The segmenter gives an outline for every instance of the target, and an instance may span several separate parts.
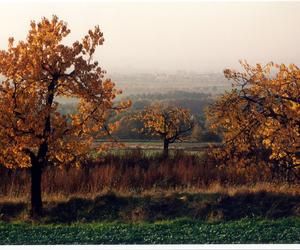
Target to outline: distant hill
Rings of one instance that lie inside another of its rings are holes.
[[[180,72],[176,73],[169,74],[163,73],[147,73],[125,74],[114,73],[108,76],[115,82],[117,87],[123,91],[123,95],[127,96],[132,95],[137,95],[147,93],[166,93],[172,91],[178,91],[199,92],[216,94],[221,93],[231,88],[231,85],[228,81],[223,75],[218,73],[203,74],[195,73]]]
[[[114,73],[106,75],[107,78],[111,78],[113,82],[115,82],[118,89],[122,90],[122,95],[117,99],[126,97],[147,94],[165,94],[173,92],[186,92],[193,93],[195,92],[215,95],[231,89],[231,85],[223,75],[219,73],[211,73],[203,74],[183,71],[181,72],[166,74],[168,73],[134,73],[128,74]],[[76,103],[76,100],[71,98],[59,98],[56,100],[62,103],[70,103],[68,104]],[[0,81],[4,80],[4,78],[0,76]]]

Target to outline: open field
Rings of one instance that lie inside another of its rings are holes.
[[[121,153],[125,153],[129,151],[136,150],[141,150],[146,153],[157,153],[162,151],[163,149],[163,142],[160,140],[151,140],[147,141],[139,140],[120,140],[121,146],[122,147],[110,149],[108,152],[110,153],[114,152]],[[196,142],[192,142],[188,141],[190,142],[179,142],[171,143],[169,146],[169,150],[172,152],[178,150],[183,150],[188,153],[197,153],[201,154],[205,149],[207,149],[210,144],[217,145],[219,144],[217,143]],[[102,141],[95,142],[95,146],[99,145]]]
[[[161,244],[248,243],[300,243],[300,188],[298,182],[290,183],[272,177],[268,169],[254,168],[249,169],[237,168],[219,168],[207,159],[204,154],[192,154],[177,150],[171,152],[168,159],[161,158],[159,144],[152,143],[151,147],[157,152],[151,152],[149,144],[144,144],[145,149],[129,150],[123,152],[109,153],[95,161],[88,162],[80,168],[69,167],[60,169],[51,167],[44,170],[42,182],[43,192],[44,216],[38,221],[33,221],[28,217],[30,194],[30,178],[28,169],[9,170],[2,168],[1,175],[5,177],[0,184],[0,244]],[[137,142],[132,142],[132,147],[136,147]]]
[[[87,223],[89,224],[78,223],[69,225],[55,224],[45,225],[21,223],[8,224],[4,223],[0,223],[0,244],[105,244],[208,244],[212,243],[221,244],[232,243],[230,244],[274,243],[281,244],[279,243],[291,244],[300,243],[300,218],[286,218],[275,221],[260,219],[245,219],[227,222],[217,222],[209,223],[197,220],[181,220],[165,221],[154,223],[139,223],[135,224],[113,223]]]
[[[233,167],[219,168],[205,155],[205,144],[189,143],[174,144],[168,159],[161,158],[161,142],[127,142],[124,150],[118,149],[106,153],[94,160],[87,162],[79,168],[72,166],[60,169],[50,167],[44,170],[42,182],[44,214],[38,221],[32,221],[28,216],[30,200],[30,173],[28,169],[0,169],[3,180],[0,184],[0,244],[161,244],[248,243],[299,243],[300,211],[300,188],[297,182],[286,182],[273,176],[268,169],[263,169],[259,166],[250,169]],[[178,145],[185,148],[180,149]]]
[[[300,199],[299,188],[288,186],[262,186],[227,188],[216,187],[205,190],[183,190],[175,192],[170,190],[149,190],[139,195],[131,193],[124,194],[108,193],[92,197],[93,194],[83,194],[67,198],[63,196],[46,196],[44,202],[45,213],[42,219],[38,221],[32,221],[28,216],[27,200],[23,198],[7,200],[2,196],[0,203],[0,244],[204,244],[215,243],[219,244],[258,243],[282,243],[291,244],[300,243]],[[274,192],[263,191],[267,189]]]

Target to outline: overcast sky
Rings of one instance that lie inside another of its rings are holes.
[[[170,2],[126,3],[81,2],[73,3],[63,1],[39,4],[35,3],[0,3],[1,16],[0,35],[0,49],[6,49],[8,37],[14,36],[16,40],[24,39],[29,28],[30,20],[38,20],[43,16],[50,17],[53,13],[68,23],[71,30],[70,40],[77,40],[84,36],[88,29],[98,24],[104,33],[105,39],[104,45],[97,50],[96,57],[108,72],[173,72],[179,70],[202,72],[221,72],[225,68],[237,68],[239,59],[246,59],[251,63],[273,61],[279,63],[283,62],[300,64],[300,2],[226,3],[222,2],[212,3],[199,2],[183,3]]]

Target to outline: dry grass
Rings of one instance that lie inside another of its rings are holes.
[[[295,184],[291,185],[286,184],[258,183],[254,185],[230,186],[221,186],[218,182],[205,188],[189,187],[191,188],[177,188],[167,189],[155,188],[149,189],[139,192],[132,191],[128,190],[121,190],[111,189],[105,188],[99,192],[95,193],[90,192],[88,193],[80,192],[69,194],[56,192],[54,193],[49,193],[43,192],[43,200],[46,202],[59,202],[66,201],[73,198],[81,198],[94,199],[99,196],[108,195],[112,193],[124,197],[130,197],[134,196],[145,197],[149,196],[154,197],[166,197],[171,196],[175,194],[181,193],[183,194],[187,193],[192,195],[197,194],[216,194],[216,193],[224,195],[233,196],[241,194],[254,194],[262,192],[270,193],[278,195],[300,196],[300,185]],[[0,202],[28,202],[30,198],[29,193],[18,196],[6,195],[0,196]]]
[[[273,219],[292,216],[300,216],[300,198],[299,191],[295,188],[292,194],[286,193],[287,189],[281,189],[285,193],[277,192],[268,192],[264,189],[272,189],[277,190],[272,186],[264,186],[225,188],[218,186],[205,190],[200,189],[172,190],[149,190],[140,194],[127,193],[123,194],[110,192],[99,194],[74,194],[68,197],[60,195],[45,196],[44,203],[44,209],[45,213],[41,222],[50,223],[64,223],[81,222],[104,221],[123,221],[130,222],[166,220],[180,218],[184,218],[199,219],[211,221],[232,220],[249,217],[271,218]],[[20,198],[8,201],[3,198],[0,201],[0,220],[10,221],[15,220],[30,221],[28,214],[27,201]]]
[[[185,154],[180,151],[176,153],[168,159],[164,159],[158,154],[147,155],[140,151],[135,151],[120,155],[107,155],[98,160],[88,162],[80,168],[73,168],[72,166],[62,169],[49,168],[44,170],[42,182],[43,196],[45,200],[59,201],[67,199],[74,196],[79,197],[95,198],[96,196],[112,192],[119,194],[128,196],[137,194],[140,195],[158,195],[162,193],[166,194],[176,192],[199,193],[219,193],[233,195],[242,192],[253,193],[263,191],[275,193],[283,193],[293,195],[298,195],[300,191],[299,187],[296,183],[288,184],[281,180],[274,179],[268,169],[254,168],[249,169],[231,168],[220,168],[216,167],[213,161],[204,156]],[[0,200],[13,201],[23,201],[29,198],[30,177],[28,169],[23,169],[9,170],[4,168],[0,168],[0,175],[2,179],[0,183]]]

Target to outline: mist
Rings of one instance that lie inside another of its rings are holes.
[[[105,40],[104,45],[98,49],[95,57],[106,70],[111,73],[135,73],[172,72],[181,71],[205,73],[221,73],[224,68],[239,68],[238,59],[246,59],[253,64],[258,62],[265,63],[269,61],[300,64],[300,34],[298,27],[300,20],[300,2],[223,3],[225,2],[209,3],[204,2],[178,3],[149,2],[139,3],[77,2],[73,3],[68,2],[38,3],[1,4],[1,17],[3,21],[0,27],[0,49],[7,49],[7,37],[14,36],[16,40],[25,40],[31,19],[39,21],[42,16],[49,17],[55,13],[61,19],[67,22],[72,33],[65,42],[69,43],[82,38],[90,28],[98,24],[104,33]]]

